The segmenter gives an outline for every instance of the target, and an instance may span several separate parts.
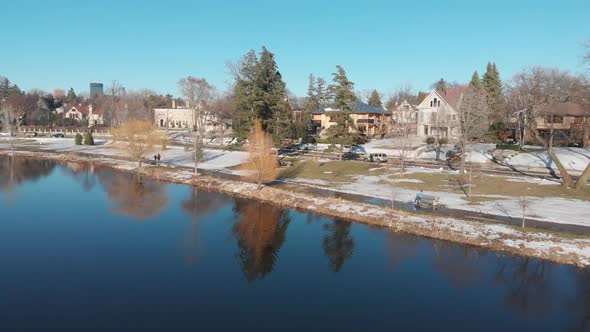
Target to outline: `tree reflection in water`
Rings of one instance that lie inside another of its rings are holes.
[[[0,176],[0,191],[11,192],[19,185],[27,181],[33,180],[33,181],[48,175],[54,170],[56,163],[50,160],[38,159],[32,159],[16,156],[0,156],[0,174],[7,174],[7,176]]]
[[[433,265],[435,269],[445,276],[457,287],[466,287],[473,286],[478,282],[482,281],[486,273],[482,269],[485,265],[480,263],[480,259],[486,255],[487,251],[481,248],[468,246],[444,241],[432,240],[433,254]]]
[[[350,222],[336,219],[331,222],[332,223],[325,224],[323,228],[328,233],[324,237],[322,246],[325,254],[329,259],[330,267],[333,272],[338,272],[343,266],[346,260],[350,258],[353,254],[354,242],[350,233]]]
[[[505,292],[504,297],[504,301],[506,305],[514,309],[524,316],[541,316],[551,311],[551,307],[554,302],[554,285],[548,279],[552,265],[548,265],[546,261],[527,257],[513,256],[507,256],[500,260],[498,266],[495,276],[495,282],[500,285]]]
[[[90,191],[95,187],[96,183],[96,177],[94,176],[95,168],[94,164],[91,162],[66,162],[63,170],[69,174],[70,174],[73,179],[81,185],[82,189],[86,192]]]
[[[233,233],[237,240],[239,251],[237,255],[239,258],[242,270],[247,280],[251,282],[263,278],[268,274],[272,272],[276,263],[278,253],[286,238],[286,233],[290,220],[288,211],[277,206],[263,203],[259,201],[255,201],[236,199],[234,207],[234,211],[236,214],[237,223],[233,225]]]
[[[128,173],[113,171],[109,169],[103,169],[95,173],[105,189],[109,198],[114,205],[114,213],[125,215],[140,220],[144,220],[158,215],[165,207],[167,203],[167,197],[165,191],[165,184],[159,182],[144,179],[140,176]]]
[[[206,216],[209,212],[214,211],[228,204],[231,204],[231,200],[226,196],[218,193],[210,192],[206,192],[202,195],[199,195],[197,187],[192,187],[190,195],[186,200],[182,201],[181,205],[183,210],[191,219],[191,231],[187,234],[185,242],[185,257],[187,265],[191,267],[194,262],[195,258],[200,258],[204,255],[201,239],[200,241],[199,224],[199,220],[207,220]],[[195,252],[197,252],[198,257],[195,257]]]
[[[402,234],[391,231],[387,235],[386,239],[387,247],[387,252],[392,269],[398,269],[403,263],[412,259],[417,255],[419,243],[419,239],[418,237],[406,234]]]

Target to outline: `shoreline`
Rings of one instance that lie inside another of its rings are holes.
[[[47,159],[64,162],[90,162],[122,171],[138,173],[158,181],[187,185],[220,192],[239,198],[253,199],[287,208],[314,213],[378,227],[388,227],[394,231],[468,245],[486,248],[490,250],[523,256],[527,256],[580,267],[590,266],[590,238],[573,234],[518,227],[501,224],[426,215],[415,214],[386,207],[308,193],[300,193],[270,186],[258,189],[256,184],[240,181],[221,179],[206,175],[194,176],[193,172],[182,169],[163,167],[144,167],[138,170],[136,162],[105,157],[84,156],[72,153],[25,151],[15,150],[15,156],[42,159]],[[0,155],[10,156],[12,151],[0,149]]]

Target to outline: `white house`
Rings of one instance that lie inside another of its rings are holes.
[[[461,86],[454,88],[449,88],[445,93],[438,91],[432,91],[417,107],[417,136],[434,136],[451,137],[456,135],[459,125],[457,113],[455,109],[466,87]]]
[[[73,119],[77,121],[81,121],[85,119],[88,121],[89,126],[103,125],[104,123],[103,111],[100,109],[95,109],[92,104],[83,104],[81,103],[76,105],[68,106],[63,114],[64,118],[68,118]]]
[[[161,128],[176,129],[188,129],[192,130],[194,127],[194,109],[184,108],[156,108],[154,111],[154,120],[156,125]],[[229,123],[219,121],[217,115],[207,112],[205,115],[205,132],[213,132],[220,131],[222,124],[227,130],[230,126]]]

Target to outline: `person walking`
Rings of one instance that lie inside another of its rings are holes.
[[[423,190],[419,190],[421,191],[417,193],[415,199],[414,203],[419,206],[420,202],[424,199],[424,195]]]

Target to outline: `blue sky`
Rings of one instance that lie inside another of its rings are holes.
[[[99,0],[85,1],[22,1],[3,1],[0,16],[4,32],[0,36],[0,75],[6,76],[24,89],[39,88],[49,91],[59,88],[87,91],[90,80],[107,83],[117,80],[129,89],[146,88],[178,95],[177,80],[188,75],[204,77],[223,90],[230,79],[226,65],[227,60],[236,60],[250,49],[265,46],[275,53],[277,62],[289,89],[299,97],[305,94],[308,74],[313,73],[328,79],[337,64],[343,65],[358,90],[377,89],[386,94],[409,82],[416,90],[424,89],[441,77],[451,81],[467,82],[475,69],[483,71],[488,60],[496,62],[503,79],[508,80],[517,70],[535,65],[557,67],[581,73],[582,43],[590,38],[590,1],[586,0],[517,0],[476,1],[472,0],[374,1],[255,1],[149,1]]]

